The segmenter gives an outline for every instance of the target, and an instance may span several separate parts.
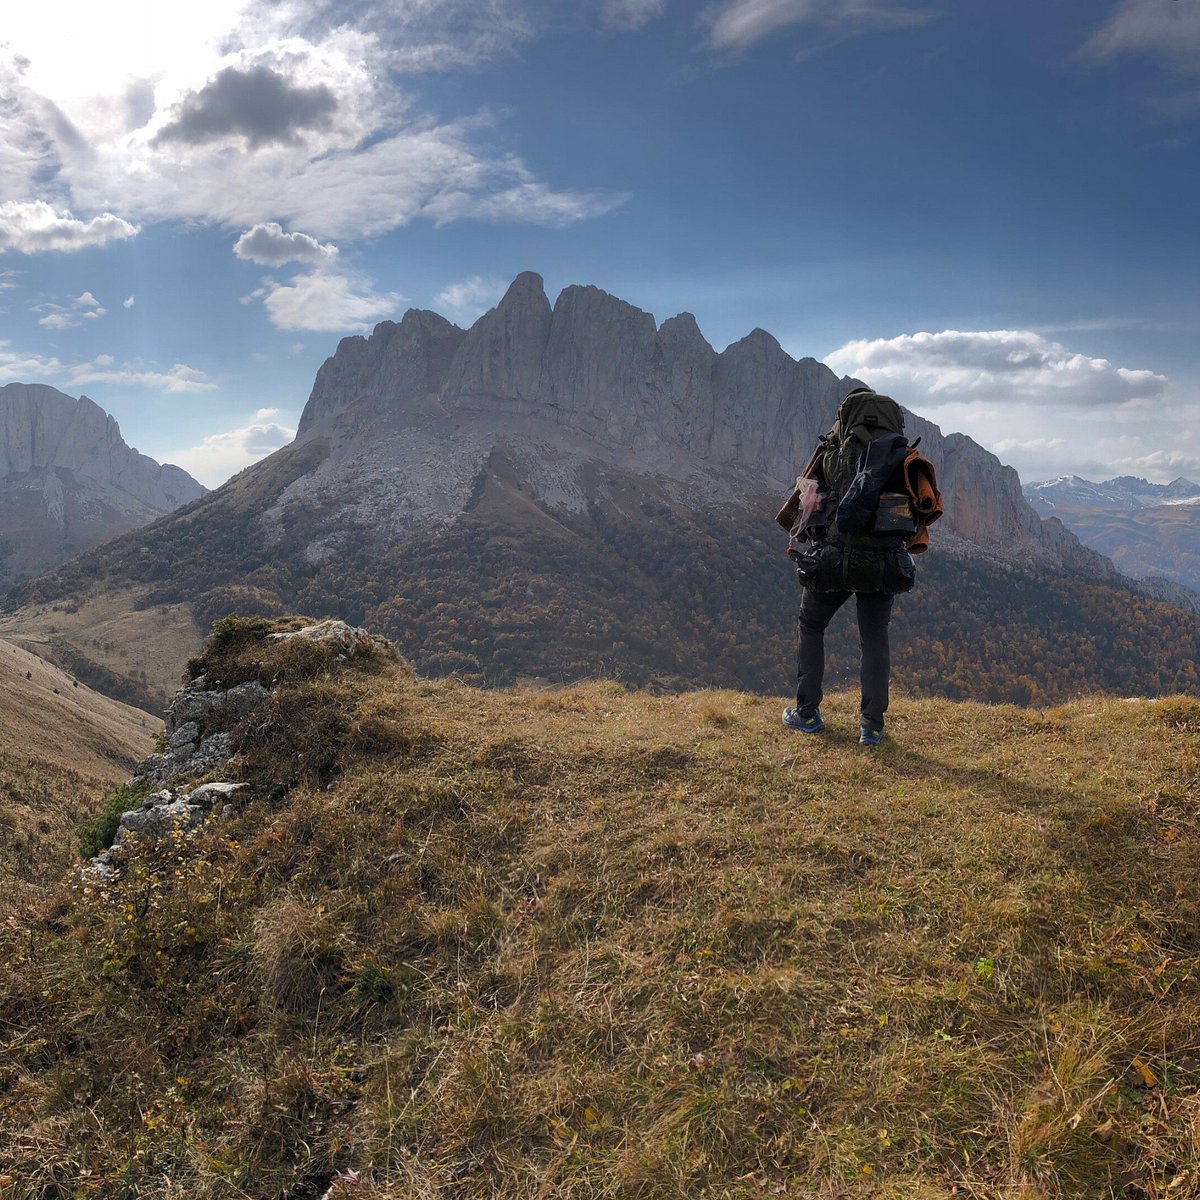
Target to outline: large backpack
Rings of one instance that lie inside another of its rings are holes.
[[[815,546],[804,552],[791,552],[803,587],[817,591],[836,590],[902,592],[912,587],[915,576],[912,559],[903,548],[901,531],[850,533],[838,529],[838,509],[853,485],[863,483],[860,473],[868,446],[887,435],[903,435],[903,410],[895,400],[865,388],[855,388],[841,401],[831,432],[823,438],[820,472],[824,501],[808,535]],[[874,526],[876,490],[862,524]]]
[[[895,400],[866,388],[856,388],[847,394],[839,406],[833,427],[826,437],[822,469],[825,493],[833,502],[834,509],[849,489],[857,474],[864,450],[874,440],[888,433],[902,434],[904,430],[903,410]]]

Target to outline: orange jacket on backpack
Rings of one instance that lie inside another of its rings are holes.
[[[937,487],[934,465],[911,446],[901,468],[905,488],[917,529],[905,539],[906,548],[913,554],[924,553],[929,547],[928,527],[943,516],[942,496]],[[790,534],[795,526],[800,506],[800,480],[776,516],[776,522]],[[798,479],[820,479],[825,447],[820,443]]]

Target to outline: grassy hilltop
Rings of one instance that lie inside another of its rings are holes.
[[[789,733],[778,724],[780,702],[728,691],[652,697],[604,683],[553,690],[480,691],[377,661],[360,668],[268,647],[251,635],[196,664],[231,680],[253,676],[286,681],[238,730],[237,776],[251,783],[234,818],[135,851],[119,877],[62,891],[0,927],[0,1197],[252,1198],[817,1197],[1190,1197],[1200,1189],[1200,835],[1200,702],[1084,700],[1046,711],[900,699],[880,752],[858,747],[853,697],[832,697],[823,739]]]

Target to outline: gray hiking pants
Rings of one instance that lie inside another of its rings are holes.
[[[894,596],[882,593],[816,592],[804,590],[799,619],[798,682],[796,707],[802,717],[813,716],[822,700],[825,659],[824,633],[832,618],[852,595],[857,596],[857,615],[860,638],[861,722],[875,729],[882,729],[887,708],[890,668],[889,625]]]

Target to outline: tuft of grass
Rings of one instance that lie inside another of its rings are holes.
[[[253,955],[259,987],[268,1001],[290,1012],[314,1012],[326,991],[338,984],[343,968],[341,929],[335,914],[330,913],[322,902],[284,893],[255,914]]]
[[[271,634],[294,631],[314,623],[310,618],[292,616],[271,618],[233,614],[216,621],[202,653],[188,660],[184,679],[193,679],[203,675],[209,687],[229,688],[245,682],[256,681],[268,687],[313,680],[323,675],[338,674],[347,666],[335,645],[303,638],[272,640]],[[378,638],[374,644],[361,647],[352,665],[355,671],[394,666],[398,659],[389,644]]]

